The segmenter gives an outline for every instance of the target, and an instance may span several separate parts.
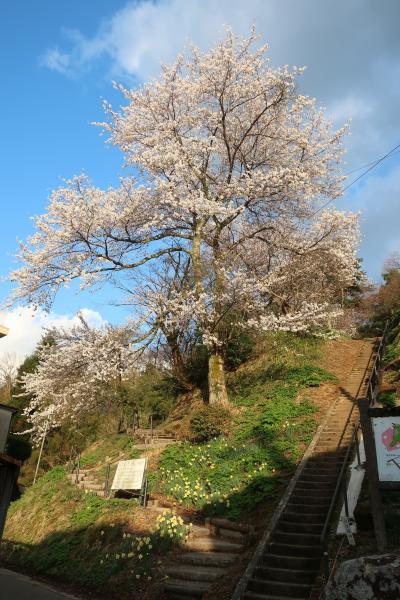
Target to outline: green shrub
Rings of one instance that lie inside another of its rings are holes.
[[[206,406],[193,415],[190,421],[190,428],[194,442],[205,442],[222,435],[229,414],[227,410],[217,406]]]
[[[396,405],[396,392],[392,391],[391,392],[387,391],[388,392],[383,392],[379,394],[377,399],[379,403],[381,403],[384,408],[394,408]]]

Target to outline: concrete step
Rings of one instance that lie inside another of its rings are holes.
[[[222,568],[190,565],[175,565],[177,566],[172,566],[165,569],[165,573],[172,579],[179,579],[191,581],[195,581],[210,582],[215,580],[224,575],[226,569]]]
[[[342,437],[341,432],[339,432],[335,434],[324,434],[320,437],[318,442],[318,446],[322,445],[326,445],[329,442],[333,443],[337,443],[341,442],[342,444],[351,442],[351,435],[347,435],[343,436]]]
[[[279,596],[268,594],[247,591],[243,597],[244,600],[288,600],[288,596]],[[295,600],[309,600],[309,596],[302,598],[298,598]]]
[[[306,482],[299,480],[293,489],[292,495],[297,495],[303,497],[308,496],[319,497],[322,501],[322,499],[326,500],[330,499],[332,495],[332,491],[335,486],[333,485],[326,486],[326,483],[322,486],[316,487],[317,488],[308,486]]]
[[[293,507],[288,507],[283,513],[281,518],[287,521],[291,521],[297,524],[301,519],[301,522],[306,523],[311,523],[318,524],[324,522],[327,511],[327,509],[323,512],[305,513],[301,513],[299,516],[299,512],[290,510]]]
[[[185,547],[191,550],[207,552],[207,551],[220,552],[235,554],[240,553],[243,549],[243,545],[231,542],[226,540],[222,540],[218,538],[210,537],[206,537],[202,538],[198,538],[190,539],[185,543]]]
[[[174,594],[179,594],[187,598],[202,598],[203,594],[208,590],[210,586],[210,582],[189,581],[185,581],[177,579],[171,579],[166,581],[165,586],[165,590],[169,595]]]
[[[294,504],[303,504],[314,505],[322,507],[328,507],[330,503],[330,497],[325,496],[321,497],[317,495],[313,495],[297,494],[295,490],[291,495],[289,501]]]
[[[312,504],[308,505],[300,503],[296,504],[296,503],[290,501],[287,505],[287,509],[288,511],[297,515],[297,521],[304,520],[303,516],[308,514],[311,515],[319,515],[320,519],[324,519],[324,517],[328,510],[328,506],[325,506],[316,504]]]
[[[316,449],[320,452],[333,453],[337,451],[335,450],[343,450],[347,451],[348,445],[348,443],[344,442],[337,440],[339,441],[329,442],[323,442],[318,444]]]
[[[225,567],[232,564],[237,558],[237,555],[232,553],[216,552],[209,551],[207,552],[190,552],[184,553],[180,555],[180,562],[183,564],[189,564],[193,565],[206,566]]]
[[[278,523],[279,530],[290,533],[302,533],[321,534],[323,527],[324,523],[322,521],[319,523],[311,523],[297,522],[288,521],[280,519]]]
[[[227,519],[214,517],[216,518],[210,518],[205,521],[219,528],[227,529],[244,533],[249,533],[251,529],[250,525],[233,522]]]
[[[85,479],[85,475],[80,473],[79,472],[78,477],[76,473],[72,473],[68,475],[68,479],[73,483],[79,482]]]
[[[255,569],[254,576],[255,579],[259,579],[279,581],[286,581],[292,583],[306,583],[310,584],[319,573],[319,569],[310,569],[296,570],[288,568],[259,566]]]
[[[302,473],[308,474],[314,474],[329,475],[336,478],[340,470],[341,463],[337,462],[333,463],[330,465],[324,465],[318,462],[308,464],[303,470]]]
[[[308,470],[303,470],[303,471],[298,481],[314,481],[321,484],[324,484],[324,482],[330,482],[336,479],[337,474],[335,470],[335,474],[331,473],[321,473],[316,469],[312,470],[310,469]]]
[[[272,540],[285,544],[291,544],[299,546],[316,545],[316,546],[320,545],[320,535],[316,534],[308,533],[296,533],[284,531],[277,529],[272,534]]]
[[[179,593],[170,592],[167,594],[169,600],[189,600],[192,598],[196,598],[196,596],[191,596],[183,595]]]
[[[298,480],[295,489],[305,488],[307,491],[314,490],[318,491],[319,494],[322,487],[324,492],[329,491],[335,488],[336,483],[331,477],[327,480],[323,480],[322,486],[320,480],[310,478],[306,478],[306,476],[301,476]]]
[[[270,553],[263,554],[263,556],[259,564],[260,567],[282,568],[291,569],[295,571],[302,570],[309,570],[318,571],[321,563],[321,557],[305,557],[297,554],[293,555],[285,555]]]
[[[82,485],[79,487],[83,487],[81,488],[93,491],[104,491],[104,484],[99,484],[94,482],[90,482],[84,481]]]
[[[218,528],[218,534],[221,538],[237,542],[243,544],[245,544],[247,540],[247,534],[243,533],[229,529]]]
[[[208,527],[196,525],[191,526],[190,534],[190,538],[199,538],[206,537],[210,535],[210,530]]]
[[[320,545],[304,545],[289,543],[284,543],[276,541],[272,541],[269,545],[269,549],[271,553],[276,554],[283,556],[294,556],[299,555],[305,558],[320,558],[322,554],[322,549]]]
[[[248,586],[249,591],[252,591],[264,593],[268,593],[283,597],[287,597],[288,596],[292,598],[307,597],[310,591],[310,584],[306,583],[307,584],[284,582],[280,582],[272,580],[264,580],[251,578],[249,581]]]

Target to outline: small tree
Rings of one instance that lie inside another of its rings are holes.
[[[101,125],[124,154],[127,166],[137,175],[124,179],[118,189],[98,190],[84,177],[77,177],[52,194],[47,214],[36,219],[37,231],[21,249],[22,267],[13,275],[19,286],[15,297],[48,306],[60,287],[79,277],[87,287],[135,273],[135,295],[142,295],[150,266],[164,264],[168,256],[186,272],[180,290],[168,286],[155,292],[152,316],[147,315],[150,338],[156,331],[183,335],[188,331],[198,331],[209,351],[209,402],[227,404],[223,359],[224,332],[231,315],[244,314],[242,326],[270,329],[304,330],[324,325],[332,309],[330,287],[323,284],[332,278],[343,287],[352,283],[355,266],[354,250],[358,239],[356,216],[322,208],[323,203],[340,195],[342,177],[338,173],[345,127],[335,132],[314,100],[296,92],[296,81],[302,69],[271,68],[265,58],[266,46],[253,50],[257,39],[254,33],[245,41],[228,32],[226,39],[204,55],[194,47],[189,61],[180,56],[174,65],[163,68],[161,78],[132,91],[119,87],[128,104],[119,113],[106,106],[109,120]]]
[[[121,408],[125,398],[121,392],[123,377],[130,373],[137,360],[130,346],[132,332],[129,328],[117,327],[90,328],[82,317],[79,323],[70,329],[52,329],[47,332],[52,341],[51,345],[43,342],[37,349],[37,366],[33,372],[25,371],[21,376],[19,385],[22,391],[21,396],[31,399],[24,409],[24,416],[32,427],[25,433],[32,433],[34,440],[40,439],[44,431],[62,425],[67,419],[77,424],[83,416],[97,409],[110,405]]]

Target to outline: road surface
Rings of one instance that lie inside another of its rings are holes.
[[[80,600],[75,596],[60,592],[40,582],[33,580],[26,576],[6,569],[0,568],[0,600]]]

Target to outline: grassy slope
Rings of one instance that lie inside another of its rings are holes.
[[[259,357],[228,377],[232,409],[225,436],[201,445],[184,442],[168,448],[160,455],[158,464],[150,475],[152,490],[194,510],[248,520],[263,512],[257,508],[275,503],[315,430],[317,409],[302,390],[333,378],[315,365],[320,351],[320,343],[287,335],[271,337]],[[157,598],[159,593],[158,561],[163,559],[155,549],[160,547],[160,537],[152,533],[153,523],[149,523],[143,510],[133,500],[117,500],[107,501],[83,492],[68,482],[64,468],[56,467],[44,476],[11,507],[2,550],[2,559],[12,566],[85,588],[100,591],[110,598],[134,597]],[[83,455],[83,464],[100,470],[106,456],[116,459],[123,451],[127,458],[135,456],[136,452],[127,436],[110,436],[90,447]],[[132,551],[131,541],[140,538],[133,543],[138,545],[142,536],[153,539],[152,549]],[[124,533],[134,537],[123,537]]]

